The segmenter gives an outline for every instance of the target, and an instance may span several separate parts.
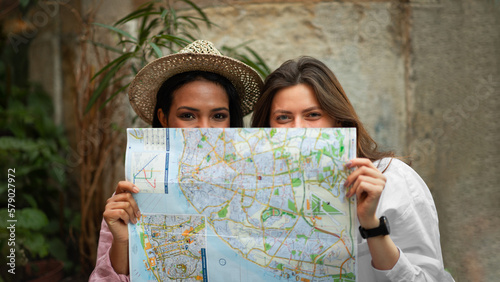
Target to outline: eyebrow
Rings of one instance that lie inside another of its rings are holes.
[[[228,111],[229,113],[229,109],[225,107],[219,107],[221,108],[216,108],[211,110],[211,112],[220,111]]]
[[[314,110],[320,110],[322,109],[318,106],[313,106],[311,107],[310,107],[302,111],[302,112],[306,112]]]
[[[187,110],[199,112],[200,110],[195,108],[184,106],[180,106],[182,107],[178,107],[177,110]]]
[[[276,113],[284,114],[288,114],[292,113],[289,111],[281,110],[277,110],[272,113],[273,114],[278,114]]]
[[[185,110],[183,109],[191,111],[200,112],[200,110],[195,108],[184,106],[180,106],[182,107],[178,107],[177,110]],[[230,112],[229,111],[229,109],[225,107],[219,107],[221,108],[217,108],[210,110],[211,112],[220,111],[222,110]]]
[[[284,110],[279,109],[275,111],[271,114],[291,114],[292,112]],[[318,106],[313,106],[308,108],[307,108],[302,111],[303,113],[306,112],[314,110],[320,110],[322,109]]]

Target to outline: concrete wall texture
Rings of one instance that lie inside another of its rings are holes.
[[[209,17],[218,27],[200,30],[200,38],[210,40],[218,46],[233,46],[251,40],[249,45],[263,57],[273,70],[284,61],[303,55],[311,55],[323,61],[334,71],[358,113],[372,135],[382,148],[392,150],[401,156],[410,156],[413,167],[427,183],[434,197],[440,220],[441,238],[445,265],[457,281],[496,281],[500,275],[498,264],[500,257],[500,193],[499,189],[500,175],[496,161],[499,156],[499,139],[500,59],[500,2],[496,0],[406,0],[394,1],[374,0],[316,1],[300,0],[202,0],[194,2],[201,4]],[[103,23],[112,23],[105,6],[113,7],[113,18],[143,1],[122,2],[113,0],[102,6]],[[93,1],[80,0],[83,7]]]
[[[447,266],[455,272],[458,281],[496,281],[500,275],[498,264],[500,247],[499,232],[500,193],[499,188],[500,179],[496,162],[499,156],[499,127],[497,123],[499,116],[500,82],[499,78],[500,54],[500,3],[489,1],[461,1],[457,3],[444,2],[439,5],[413,5],[413,30],[411,34],[413,52],[412,59],[412,102],[409,148],[421,156],[415,167],[428,183],[434,195],[440,218],[442,243]]]

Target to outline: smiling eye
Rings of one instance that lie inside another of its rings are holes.
[[[224,113],[218,113],[214,114],[213,118],[217,120],[224,120],[228,118],[228,115]]]
[[[284,121],[290,119],[287,115],[280,115],[276,117],[276,120],[280,121]]]
[[[196,118],[195,117],[195,115],[191,113],[183,113],[178,116],[179,118],[188,120]]]
[[[318,112],[312,112],[310,113],[309,113],[305,116],[307,117],[314,118],[318,118],[322,116],[322,114]]]

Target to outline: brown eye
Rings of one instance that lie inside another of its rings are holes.
[[[190,120],[195,118],[195,115],[191,113],[183,113],[177,116],[179,117],[179,118],[187,120]]]
[[[217,120],[224,120],[228,118],[228,115],[223,113],[219,113],[215,114],[213,118]]]

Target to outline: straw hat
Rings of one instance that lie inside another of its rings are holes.
[[[132,82],[129,88],[129,99],[132,107],[141,118],[148,123],[152,124],[156,102],[157,93],[162,84],[169,78],[177,74],[190,71],[203,71],[212,72],[221,75],[229,80],[235,87],[240,97],[243,115],[249,114],[260,95],[260,90],[263,84],[262,80],[255,70],[243,63],[237,60],[223,55],[214,47],[213,43],[203,40],[197,40],[184,48],[175,54],[165,56],[153,61],[140,70]]]

